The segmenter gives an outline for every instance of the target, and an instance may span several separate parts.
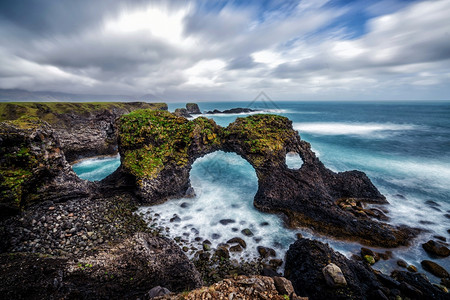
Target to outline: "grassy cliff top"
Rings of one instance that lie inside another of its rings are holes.
[[[105,110],[118,109],[124,109],[129,110],[142,109],[167,110],[167,104],[163,103],[128,102],[2,102],[0,105],[0,121],[10,120],[14,120],[24,116],[33,117],[37,117],[51,124],[58,122],[58,115],[70,113],[81,115],[87,115]]]
[[[220,144],[220,139],[218,135],[221,129],[214,121],[203,117],[200,117],[190,121],[182,117],[179,117],[166,111],[158,111],[147,109],[143,110],[137,110],[121,117],[119,127],[119,142],[123,166],[131,172],[134,176],[141,178],[155,178],[165,165],[172,165],[183,166],[187,164],[189,160],[189,150],[193,142],[198,148],[206,148],[213,147]]]

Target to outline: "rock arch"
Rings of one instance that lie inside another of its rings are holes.
[[[191,190],[189,175],[192,164],[197,158],[218,150],[237,153],[253,166],[258,178],[258,189],[254,201],[254,206],[263,211],[284,213],[288,218],[290,227],[309,227],[319,232],[343,239],[356,240],[368,245],[390,247],[408,244],[410,239],[418,234],[416,230],[404,228],[396,228],[385,223],[378,222],[372,218],[375,214],[363,208],[363,203],[372,203],[385,204],[386,200],[363,172],[355,171],[335,173],[325,167],[311,150],[310,144],[302,140],[289,119],[276,115],[261,114],[238,119],[225,128],[218,125],[211,119],[200,117],[191,121],[164,111],[140,110],[121,117],[119,124],[119,147],[122,163],[115,178],[128,178],[127,182],[133,186],[141,200],[149,204],[156,204],[171,198],[186,196]],[[303,160],[302,168],[295,170],[287,168],[285,158],[287,152],[297,152]]]

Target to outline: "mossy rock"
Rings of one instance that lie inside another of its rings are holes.
[[[192,155],[191,146],[197,150],[208,152],[208,149],[221,145],[220,132],[221,128],[212,120],[202,117],[189,121],[188,120],[165,111],[143,110],[138,110],[121,117],[119,124],[119,145],[122,158],[122,166],[137,178],[155,179],[165,167],[171,166],[175,168],[182,168],[195,159],[195,155]]]

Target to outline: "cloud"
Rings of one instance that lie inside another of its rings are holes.
[[[25,0],[21,1],[4,1],[0,3],[0,37],[9,42],[0,44],[0,88],[23,88],[33,90],[50,90],[80,93],[154,94],[166,99],[183,100],[188,97],[204,100],[220,99],[237,100],[252,99],[260,90],[265,90],[276,99],[327,99],[437,98],[447,97],[449,89],[446,85],[450,77],[450,21],[450,3],[446,1],[418,1],[411,4],[397,0],[382,0],[368,6],[357,0],[341,6],[334,1],[214,1],[93,1],[82,0],[73,2]]]

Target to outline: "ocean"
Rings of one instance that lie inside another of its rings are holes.
[[[384,207],[389,210],[390,223],[407,225],[421,228],[427,231],[418,238],[411,247],[394,249],[394,260],[377,262],[373,267],[388,272],[396,268],[395,259],[402,259],[422,270],[419,263],[424,259],[430,259],[450,270],[450,260],[431,257],[422,249],[421,244],[436,234],[450,240],[450,102],[289,102],[257,101],[255,102],[198,102],[201,111],[217,109],[221,110],[239,107],[259,108],[288,117],[302,139],[311,143],[313,150],[328,169],[338,172],[357,169],[366,173],[390,203]],[[361,246],[356,243],[349,243],[318,235],[308,229],[292,230],[285,228],[281,216],[261,213],[253,207],[253,198],[257,188],[256,174],[250,164],[236,154],[218,151],[199,159],[194,163],[191,173],[191,182],[197,195],[194,199],[176,199],[157,206],[139,208],[142,215],[159,214],[158,220],[153,220],[171,237],[182,236],[188,245],[195,244],[194,238],[199,236],[210,240],[214,246],[236,236],[244,237],[248,246],[244,252],[236,255],[240,259],[251,259],[257,256],[256,246],[261,245],[276,248],[278,258],[283,258],[289,244],[295,241],[297,231],[308,237],[322,240],[349,257],[354,253],[358,253]],[[91,180],[100,180],[120,165],[119,158],[109,159],[93,159],[81,162],[73,168],[81,178]],[[205,116],[213,118],[220,126],[226,126],[238,117],[244,117],[249,114],[219,114]],[[299,157],[288,157],[288,164],[295,168],[302,166]],[[245,227],[253,231],[255,237],[246,237],[239,234]],[[185,103],[168,103],[171,112]],[[234,222],[224,225],[219,221],[229,219]],[[169,222],[176,215],[180,218],[180,222]],[[431,274],[427,273],[430,278],[438,282]]]

